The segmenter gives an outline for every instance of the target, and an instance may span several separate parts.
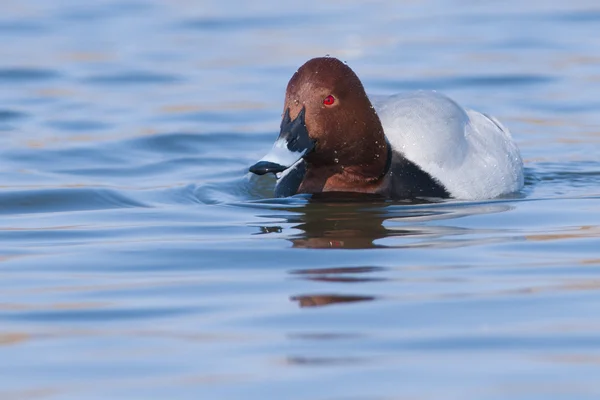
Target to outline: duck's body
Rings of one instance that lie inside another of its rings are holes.
[[[270,154],[250,169],[254,173],[280,172],[276,190],[277,196],[288,196],[297,193],[315,193],[333,191],[376,193],[388,198],[399,199],[422,197],[452,197],[462,199],[478,199],[491,198],[518,191],[523,187],[523,166],[520,154],[507,129],[494,119],[478,112],[464,109],[447,97],[436,92],[423,91],[387,97],[367,97],[360,81],[349,67],[334,58],[312,59],[301,67],[288,84],[280,137]]]
[[[523,164],[519,151],[508,130],[493,118],[472,110],[465,110],[449,98],[437,92],[420,91],[388,97],[372,97],[371,100],[381,121],[385,134],[395,153],[399,153],[412,162],[442,185],[451,197],[463,199],[479,199],[490,198],[519,191],[523,186]]]

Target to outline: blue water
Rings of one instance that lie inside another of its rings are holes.
[[[0,7],[0,399],[302,399],[331,400],[452,399],[597,399],[600,395],[600,140],[600,7],[596,1],[543,2],[407,1],[284,2],[280,1],[65,1],[4,0]],[[526,163],[526,187],[519,196],[480,202],[449,201],[433,204],[308,198],[273,199],[273,178],[247,175],[247,168],[266,153],[277,136],[285,87],[292,73],[307,59],[327,54],[346,60],[361,78],[369,94],[387,94],[416,89],[438,89],[465,105],[494,115],[512,130]]]

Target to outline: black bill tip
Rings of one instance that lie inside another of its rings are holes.
[[[267,173],[277,173],[282,172],[288,168],[276,163],[265,161],[260,161],[249,168],[249,171],[255,174],[259,175],[263,175]]]

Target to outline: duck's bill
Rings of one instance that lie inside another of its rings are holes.
[[[272,173],[276,174],[284,171],[293,165],[307,153],[308,149],[294,152],[288,149],[288,143],[280,138],[274,143],[274,144],[270,152],[255,164],[249,168],[249,171],[258,175],[263,175],[268,173]]]
[[[292,166],[314,148],[314,142],[310,139],[305,123],[305,109],[303,108],[295,119],[291,121],[289,109],[287,109],[282,121],[279,135],[270,152],[255,164],[249,168],[249,171],[258,175],[263,175],[267,173],[281,173]]]

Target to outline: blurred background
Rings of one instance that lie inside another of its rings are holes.
[[[0,399],[200,399],[535,399],[598,399],[600,274],[600,6],[597,1],[358,0],[285,2],[220,0],[76,1],[2,0],[0,8]],[[526,163],[526,188],[518,197],[478,202],[447,201],[426,205],[385,202],[320,201],[302,196],[273,200],[273,178],[249,176],[246,168],[266,153],[277,136],[286,84],[297,68],[310,58],[329,54],[348,62],[372,95],[423,89],[440,90],[463,105],[495,116],[511,130]]]

